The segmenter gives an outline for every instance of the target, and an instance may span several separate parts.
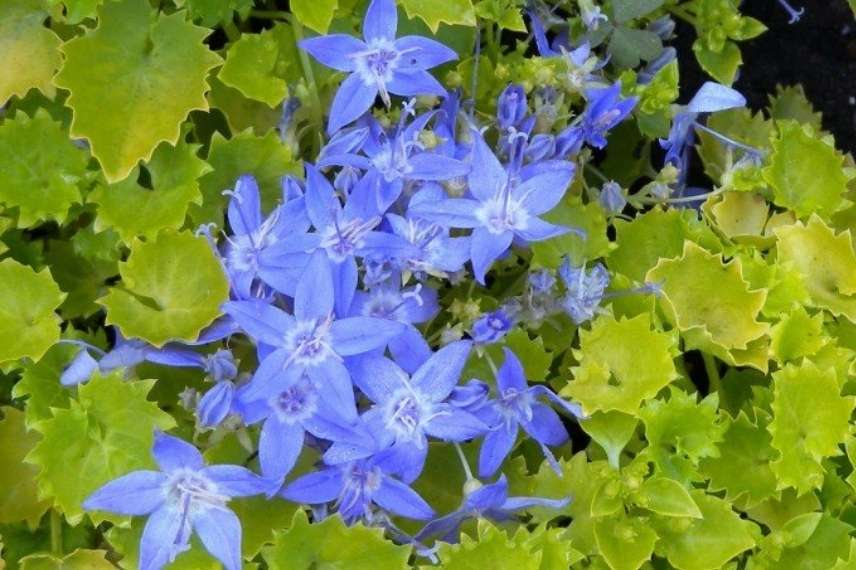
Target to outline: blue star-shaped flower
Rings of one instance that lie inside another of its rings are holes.
[[[379,94],[388,108],[390,104],[390,93],[402,96],[445,95],[445,88],[426,70],[458,58],[455,52],[436,41],[417,36],[406,36],[396,39],[398,16],[394,0],[372,0],[366,12],[363,27],[364,41],[346,34],[334,34],[303,40],[299,45],[324,65],[350,74],[342,83],[332,103],[327,130],[330,135],[358,118],[370,108]]]
[[[245,332],[260,344],[261,361],[251,381],[251,385],[243,395],[246,401],[273,397],[306,373],[319,386],[326,386],[333,406],[347,419],[357,417],[351,380],[342,358],[357,355],[384,347],[389,340],[402,333],[403,325],[395,321],[370,317],[336,318],[334,311],[334,284],[328,263],[322,251],[313,255],[298,284],[294,299],[294,315],[261,301],[240,301],[224,303],[223,310],[234,318]]]
[[[446,542],[458,542],[458,530],[461,524],[468,519],[473,518],[486,517],[500,522],[512,519],[516,511],[536,506],[557,509],[564,507],[570,502],[570,498],[560,499],[551,499],[535,497],[509,497],[507,479],[503,473],[497,481],[479,486],[473,490],[467,489],[462,505],[453,512],[433,520],[424,526],[414,538],[419,541],[423,541],[435,537]],[[479,483],[474,478],[467,483]]]
[[[372,457],[326,467],[316,472],[305,475],[286,485],[281,494],[285,499],[309,505],[322,505],[335,501],[339,513],[348,524],[361,520],[372,521],[375,505],[392,514],[417,520],[429,520],[434,514],[433,509],[410,487],[392,476],[384,466],[382,453]]]
[[[376,405],[362,416],[382,450],[391,447],[387,452],[387,464],[393,473],[399,474],[405,482],[411,482],[421,473],[428,450],[428,436],[447,441],[464,441],[480,435],[488,428],[481,420],[461,408],[446,402],[458,382],[472,345],[467,341],[457,341],[437,351],[410,376],[393,362],[383,357],[367,357],[357,360],[352,367],[354,383]]]
[[[471,170],[468,176],[469,191],[475,199],[455,198],[434,202],[422,202],[411,207],[411,214],[450,228],[472,228],[470,254],[476,279],[483,284],[486,273],[494,261],[507,251],[515,237],[527,242],[545,240],[573,230],[546,222],[537,216],[547,212],[558,204],[572,180],[575,168],[572,163],[564,161],[545,161],[525,167],[521,172],[522,182],[511,178],[479,133],[473,131],[474,141]]]
[[[505,361],[496,374],[498,396],[491,406],[483,408],[479,414],[493,427],[484,438],[479,459],[479,476],[488,477],[495,473],[514,446],[520,427],[541,446],[545,456],[554,468],[558,470],[555,459],[547,447],[563,444],[569,436],[558,415],[550,406],[538,401],[538,397],[545,397],[565,412],[575,417],[582,417],[582,411],[578,406],[562,399],[545,386],[539,385],[529,386],[521,362],[511,350],[504,348]]]
[[[233,465],[205,466],[203,457],[195,447],[175,437],[160,433],[156,435],[152,452],[161,471],[140,470],[132,472],[104,485],[85,500],[82,506],[88,510],[106,511],[124,515],[150,515],[143,531],[140,547],[139,566],[140,570],[158,570],[174,560],[177,555],[190,548],[190,537],[195,531],[205,548],[229,570],[241,570],[241,528],[239,518],[226,505],[231,498],[257,495],[269,491],[270,484],[245,468]]]

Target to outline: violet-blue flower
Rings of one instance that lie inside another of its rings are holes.
[[[379,356],[369,356],[357,360],[352,367],[354,382],[375,405],[362,416],[382,449],[390,447],[387,453],[387,464],[390,471],[401,476],[405,482],[412,482],[422,471],[428,449],[428,437],[457,442],[475,438],[488,428],[483,422],[469,413],[445,401],[457,385],[472,345],[467,341],[457,341],[437,351],[411,376],[390,360]]]
[[[694,128],[698,126],[697,121],[700,114],[709,113],[746,106],[746,100],[740,93],[729,87],[713,82],[705,82],[692,98],[689,103],[674,116],[669,134],[667,139],[660,139],[660,146],[666,150],[665,163],[671,163],[681,169],[685,163],[687,149],[692,145]]]
[[[602,149],[607,145],[606,133],[624,120],[631,112],[638,101],[638,97],[621,98],[621,83],[617,82],[606,88],[589,89],[585,94],[587,103],[580,125],[585,142],[594,147]]]
[[[305,373],[319,386],[329,386],[328,394],[336,400],[330,403],[345,417],[355,417],[356,413],[350,376],[343,363],[343,357],[357,355],[383,347],[392,338],[401,333],[403,325],[395,321],[366,317],[336,318],[334,311],[334,284],[328,263],[323,252],[315,252],[299,281],[295,295],[293,315],[262,301],[241,301],[224,303],[223,310],[234,318],[248,335],[267,348],[245,396],[247,401],[270,397],[280,392]]]
[[[302,196],[287,200],[278,207],[266,218],[262,220],[260,193],[256,179],[249,175],[239,177],[231,196],[228,208],[228,218],[232,233],[228,238],[223,255],[224,263],[234,293],[238,298],[245,299],[263,296],[257,287],[259,281],[277,288],[281,283],[278,266],[270,262],[266,255],[270,247],[292,232],[298,233],[309,229],[309,221]]]
[[[295,285],[302,274],[312,252],[318,250],[323,251],[335,284],[335,310],[340,315],[347,314],[358,282],[357,256],[371,255],[382,258],[399,258],[413,252],[411,244],[394,234],[374,230],[382,219],[377,210],[377,195],[372,191],[376,188],[357,185],[343,207],[331,184],[314,166],[306,164],[306,203],[307,212],[315,231],[310,233],[297,233],[271,247],[268,259],[271,264],[279,267],[277,289],[293,296]]]
[[[300,477],[286,486],[280,494],[288,500],[311,505],[323,505],[334,501],[338,512],[348,524],[361,520],[372,521],[375,515],[375,506],[395,515],[418,520],[429,520],[434,514],[433,509],[410,487],[389,474],[383,467],[383,454],[376,456],[326,467],[318,471]]]
[[[503,307],[483,315],[473,323],[472,328],[471,335],[475,343],[482,345],[491,344],[498,342],[507,334],[514,324],[514,320],[508,312]]]
[[[240,570],[242,566],[241,551],[241,528],[239,518],[226,505],[231,498],[257,495],[268,491],[269,483],[243,467],[232,465],[205,466],[202,455],[195,447],[173,436],[158,433],[155,437],[152,453],[161,471],[134,471],[104,485],[87,498],[82,505],[85,509],[111,512],[123,515],[150,515],[143,531],[140,545],[139,568],[143,570],[158,570],[174,560],[177,555],[190,548],[190,536],[195,532],[208,552],[222,563],[227,570]]]
[[[556,461],[548,447],[565,443],[569,436],[558,415],[551,407],[539,401],[539,397],[544,397],[571,416],[582,417],[582,411],[578,406],[562,399],[544,385],[529,386],[521,362],[511,350],[504,348],[505,360],[496,375],[498,394],[490,407],[483,408],[479,415],[491,425],[491,429],[484,438],[479,457],[479,476],[488,477],[495,473],[514,446],[520,427],[540,445],[545,456],[552,466],[557,470]]]
[[[483,285],[486,273],[494,261],[506,252],[515,237],[525,241],[539,241],[560,235],[573,230],[546,222],[537,216],[547,212],[559,203],[574,176],[574,164],[564,161],[546,161],[525,167],[522,181],[512,180],[481,135],[474,131],[472,169],[468,176],[469,191],[474,198],[453,198],[435,202],[423,202],[411,207],[413,215],[453,228],[472,228],[470,254],[476,279]]]
[[[611,280],[605,267],[601,264],[597,264],[590,270],[586,271],[584,266],[574,266],[567,258],[559,270],[559,274],[566,287],[566,292],[561,301],[562,306],[575,324],[579,325],[593,318],[604,296],[605,290]]]
[[[349,421],[331,402],[336,402],[336,396],[323,393],[332,390],[332,386],[314,382],[306,374],[290,378],[289,384],[284,385],[265,399],[244,402],[239,392],[239,410],[242,418],[248,426],[263,421],[258,446],[259,458],[262,475],[273,483],[281,483],[294,466],[304,446],[306,433],[331,442],[346,441],[353,444],[358,439],[353,420]],[[366,434],[363,456],[370,455],[375,448],[374,441]],[[273,495],[279,488],[273,485],[269,491]]]
[[[417,36],[406,36],[396,39],[398,16],[394,0],[372,0],[366,12],[363,27],[363,40],[344,34],[334,34],[303,40],[299,45],[325,66],[351,74],[341,83],[332,103],[327,130],[331,134],[357,119],[371,107],[379,94],[388,108],[391,104],[390,94],[405,96],[430,95],[445,95],[445,89],[427,70],[457,58],[455,52],[436,41]]]
[[[508,481],[503,473],[496,482],[481,485],[475,478],[467,483],[478,483],[478,487],[472,490],[465,488],[465,497],[460,507],[454,511],[431,521],[423,527],[415,537],[419,542],[432,538],[454,543],[459,541],[458,530],[463,522],[471,518],[487,518],[500,522],[512,519],[517,511],[533,507],[543,507],[555,509],[563,508],[570,502],[570,498],[556,499],[533,497],[508,497]]]

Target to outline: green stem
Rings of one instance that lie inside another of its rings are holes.
[[[587,171],[593,174],[604,182],[609,182],[609,180],[605,174],[596,167],[590,164],[591,163],[586,163],[584,167]]]
[[[312,156],[316,156],[320,152],[321,138],[324,129],[323,112],[317,86],[308,55],[303,49],[297,49],[304,77],[306,80],[311,100],[309,105],[310,117],[312,122],[317,125],[319,136],[318,138],[313,138],[312,144],[313,152]],[[298,19],[288,15],[286,16],[292,27],[296,41],[298,44],[305,38],[303,28]]]
[[[236,42],[240,37],[240,32],[234,22],[228,21],[223,25],[224,34],[225,33],[230,44]]]
[[[62,527],[62,517],[56,509],[52,509],[50,516],[50,536],[51,552],[56,555],[63,555]]]
[[[709,392],[719,391],[721,387],[721,380],[716,361],[714,357],[708,354],[703,352],[702,355],[706,373],[709,381]]]
[[[678,5],[673,6],[667,6],[666,8],[670,13],[687,22],[693,26],[698,28],[696,18],[687,11],[685,7]]]

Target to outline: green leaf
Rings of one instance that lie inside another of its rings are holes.
[[[722,441],[719,445],[719,457],[703,458],[700,465],[701,471],[710,479],[709,489],[715,493],[725,489],[727,501],[733,502],[741,497],[750,508],[775,495],[777,488],[777,481],[771,465],[777,454],[770,444],[772,440],[767,428],[768,421],[757,410],[754,424],[745,413],[741,411],[735,420],[731,421]]]
[[[663,0],[613,0],[613,14],[616,21],[621,24],[646,15],[663,5]]]
[[[22,570],[114,570],[115,566],[106,558],[107,550],[95,550],[79,549],[63,557],[58,557],[51,554],[39,554],[27,556],[20,561]]]
[[[270,108],[264,103],[246,97],[239,91],[223,84],[217,77],[210,79],[211,90],[208,94],[209,103],[224,115],[231,132],[240,132],[249,128],[257,135],[264,135],[278,125],[282,114],[280,110]]]
[[[769,166],[763,170],[764,179],[773,188],[773,200],[777,205],[793,210],[803,219],[814,213],[827,218],[842,206],[842,198],[847,189],[847,183],[852,176],[847,176],[842,168],[844,158],[836,150],[831,137],[818,138],[809,126],[805,126],[793,121],[783,121],[778,124],[779,135],[773,142],[773,150]]]
[[[73,240],[50,239],[45,254],[45,260],[50,266],[54,278],[59,286],[67,295],[59,310],[63,318],[68,319],[88,316],[102,309],[95,300],[107,293],[107,280],[118,274],[118,263],[114,260],[104,259],[108,256],[84,256],[75,245]],[[108,233],[115,237],[113,232]],[[102,235],[109,234],[105,231]]]
[[[108,481],[134,470],[149,468],[154,464],[150,454],[155,429],[168,430],[176,424],[173,418],[145,398],[154,384],[155,380],[125,381],[121,370],[106,376],[97,374],[86,384],[80,386],[77,397],[68,409],[56,409],[52,418],[36,424],[35,428],[43,437],[26,459],[40,467],[38,479],[41,493],[61,509],[71,524],[76,524],[83,516],[81,504],[86,497]],[[72,472],[86,475],[71,477]]]
[[[743,62],[741,53],[739,48],[735,43],[730,41],[726,42],[722,50],[717,52],[709,49],[701,40],[697,40],[692,46],[698,62],[705,71],[718,82],[723,84],[729,86],[734,82],[738,69]]]
[[[687,482],[701,479],[697,471],[699,463],[703,458],[715,457],[719,456],[718,445],[722,440],[726,427],[720,420],[718,413],[718,395],[714,392],[697,403],[696,396],[673,387],[668,401],[659,399],[648,401],[641,411],[641,417],[645,426],[645,436],[650,445],[641,453],[655,464],[657,472],[682,482]]]
[[[797,360],[802,357],[814,355],[828,342],[829,338],[825,334],[823,328],[823,313],[819,312],[813,316],[808,315],[804,307],[800,307],[785,316],[771,328],[771,350],[774,357],[780,363]]]
[[[259,34],[245,34],[229,48],[225,63],[217,76],[222,83],[239,91],[247,97],[264,102],[272,108],[281,103],[288,93],[288,87],[285,77],[285,71],[292,61],[294,41],[293,35],[286,26],[277,24],[273,28],[263,31]],[[313,9],[323,8],[324,0],[313,0]],[[296,8],[301,4],[295,2],[292,6],[298,18],[301,18]],[[324,30],[318,30],[324,34],[329,23],[328,17]],[[332,0],[332,8],[335,9],[336,1]]]
[[[406,569],[411,548],[393,543],[384,538],[382,529],[356,525],[347,527],[338,515],[328,517],[319,523],[310,524],[304,511],[300,510],[295,513],[290,529],[275,533],[273,545],[262,550],[262,555],[271,570],[304,570],[345,568],[349,570]]]
[[[610,245],[607,235],[607,222],[602,210],[597,203],[582,204],[576,197],[563,202],[543,218],[551,223],[583,230],[586,234],[585,238],[572,232],[543,241],[533,243],[531,247],[533,254],[532,265],[553,269],[560,266],[564,257],[568,256],[573,264],[578,266],[588,261],[605,256],[609,251]]]
[[[638,66],[641,60],[649,61],[657,57],[663,51],[662,42],[658,35],[650,31],[620,26],[614,29],[608,46],[608,50],[614,62],[619,66],[625,68],[634,68]]]
[[[842,396],[835,375],[827,370],[821,370],[813,363],[806,360],[800,366],[790,365],[773,374],[774,382],[773,419],[768,428],[772,436],[772,447],[780,452],[780,457],[771,465],[778,479],[778,488],[793,487],[800,494],[822,486],[824,469],[821,464],[821,459],[841,454],[839,447],[849,432],[849,419],[856,402],[856,397]]]
[[[436,33],[441,22],[451,25],[476,26],[475,12],[471,0],[400,0],[400,4],[405,8],[408,18],[420,18],[426,23],[433,33]]]
[[[671,518],[658,521],[657,530],[662,539],[658,545],[658,553],[662,553],[674,567],[680,570],[716,570],[723,567],[727,562],[739,554],[755,546],[753,524],[740,518],[732,509],[729,503],[711,495],[707,495],[702,491],[695,490],[691,494],[703,517],[695,519],[679,519]]]
[[[52,344],[58,340],[60,319],[54,312],[60,305],[65,297],[51,277],[50,271],[46,268],[37,273],[31,268],[9,258],[0,262],[0,363],[27,357],[35,360],[41,358]]]
[[[601,411],[617,410],[632,415],[636,415],[642,402],[653,397],[663,388],[678,377],[673,361],[676,351],[674,335],[651,329],[650,315],[643,314],[631,319],[616,320],[613,316],[606,315],[596,318],[590,330],[580,330],[580,349],[575,353],[580,365],[572,369],[573,380],[562,390],[562,394],[580,402],[586,414]]]
[[[64,21],[69,24],[76,24],[87,18],[95,18],[97,9],[105,0],[48,0],[48,4],[54,7],[64,5],[65,7]]]
[[[439,568],[449,570],[481,570],[485,568],[511,568],[523,570],[540,570],[543,552],[533,551],[533,545],[526,542],[528,533],[522,527],[512,538],[485,519],[479,519],[477,530],[477,538],[472,538],[466,534],[462,535],[460,544],[453,545],[441,542],[438,552],[440,563]]]
[[[596,492],[602,487],[603,483],[614,476],[614,469],[605,461],[588,461],[585,452],[579,452],[569,460],[559,459],[561,473],[557,474],[545,461],[535,475],[528,480],[529,487],[521,490],[518,494],[558,499],[572,497],[572,501],[562,509],[554,509],[543,507],[535,507],[529,510],[535,522],[546,522],[563,515],[572,518],[568,533],[576,548],[585,554],[597,552],[594,534],[594,520],[591,515],[591,505]]]
[[[4,466],[0,473],[0,523],[9,523],[21,521],[27,521],[31,527],[37,526],[39,520],[49,507],[49,503],[39,498],[37,492],[36,474],[38,470],[33,466],[23,462],[24,458],[32,449],[40,438],[37,433],[27,430],[25,423],[25,414],[15,408],[1,407],[3,418],[0,422],[0,463]]]
[[[646,480],[633,495],[633,503],[659,515],[677,517],[702,518],[702,514],[695,502],[685,487],[673,479],[655,476]]]
[[[192,20],[200,22],[203,26],[215,28],[219,24],[233,21],[235,12],[237,12],[241,19],[246,19],[253,6],[253,0],[176,0],[176,4],[180,6],[185,5]]]
[[[55,344],[36,362],[25,365],[20,380],[13,388],[12,394],[14,398],[28,397],[24,410],[28,425],[52,417],[51,408],[63,408],[68,407],[69,397],[69,390],[60,384],[59,378],[64,369],[79,350],[79,347],[67,344]]]
[[[594,413],[586,419],[580,421],[580,425],[587,434],[604,449],[611,465],[617,469],[621,452],[633,436],[638,424],[638,419],[630,415],[616,411]]]
[[[314,30],[320,34],[326,34],[328,30],[334,14],[339,6],[338,0],[291,0],[290,7],[294,15],[300,23],[305,25]]]
[[[43,0],[4,0],[0,5],[0,53],[4,54],[0,62],[0,105],[5,105],[11,96],[24,97],[30,89],[37,88],[49,98],[54,98],[55,90],[52,80],[55,71],[61,62],[59,48],[62,42],[54,32],[43,24],[49,15],[47,3]]]
[[[212,222],[222,227],[224,219],[223,214],[227,202],[221,192],[233,188],[239,176],[251,173],[259,182],[264,208],[270,208],[281,199],[281,177],[287,174],[300,175],[300,164],[295,160],[287,146],[283,145],[276,132],[272,131],[263,136],[256,136],[248,129],[227,140],[217,132],[213,137],[207,159],[213,170],[200,179],[200,186],[203,196],[203,206],[191,205],[190,214],[195,225]]]
[[[642,517],[630,517],[623,514],[619,516],[604,517],[596,519],[594,523],[594,532],[600,552],[612,570],[637,570],[650,558],[654,550],[654,546],[658,539],[658,535]]]
[[[204,93],[207,89],[206,76],[221,60],[201,42],[210,31],[186,22],[184,12],[156,15],[146,2],[135,0],[105,3],[100,10],[99,27],[82,37],[70,40],[61,48],[66,59],[55,81],[57,85],[72,92],[66,103],[75,111],[70,133],[75,137],[86,137],[90,142],[93,155],[98,158],[108,182],[116,182],[125,178],[142,158],[148,160],[159,143],[165,140],[175,144],[180,136],[180,125],[191,110],[208,108]]]
[[[728,349],[746,349],[751,341],[755,340],[767,333],[769,325],[759,322],[757,318],[768,294],[763,290],[750,291],[749,284],[744,280],[740,259],[724,263],[721,255],[712,254],[694,243],[686,241],[681,258],[661,261],[646,274],[645,281],[659,284],[663,294],[660,299],[670,321],[683,333],[696,328],[710,334],[710,341]]]
[[[811,298],[811,305],[829,310],[835,316],[845,315],[851,322],[856,322],[856,254],[849,230],[836,235],[828,225],[816,215],[812,215],[807,224],[800,222],[792,225],[775,228],[775,233],[778,239],[777,247],[779,263],[793,267],[800,276]]]
[[[772,119],[779,121],[793,120],[810,126],[816,132],[822,131],[822,114],[816,111],[806,96],[801,84],[789,86],[777,85],[775,94],[768,95],[769,103],[768,110]]]
[[[135,168],[130,176],[121,182],[107,186],[100,186],[90,195],[89,200],[98,204],[98,216],[95,223],[95,231],[100,232],[108,228],[114,228],[124,242],[130,243],[134,237],[142,236],[152,240],[164,228],[178,229],[184,224],[189,203],[201,204],[201,196],[197,180],[212,169],[196,154],[201,146],[180,141],[176,146],[166,143],[161,143],[145,167],[151,183],[151,188],[142,187],[137,180],[141,167]]]
[[[811,536],[806,542],[796,547],[782,549],[781,555],[775,563],[776,570],[825,570],[834,567],[838,559],[848,556],[850,549],[850,533],[854,530],[852,526],[825,513],[821,519]]]
[[[619,272],[636,281],[644,280],[646,272],[654,267],[660,259],[677,257],[681,254],[684,242],[688,235],[687,227],[679,209],[664,210],[655,208],[635,217],[632,221],[615,220],[616,238],[616,249],[608,256],[607,263],[612,271]]]
[[[100,301],[107,310],[107,324],[117,325],[126,337],[143,339],[156,346],[161,346],[169,340],[195,340],[201,330],[220,315],[220,305],[227,299],[229,286],[221,264],[205,239],[186,232],[179,233],[164,231],[152,242],[132,241],[129,259],[120,265],[122,285],[111,288],[109,294]]]
[[[0,200],[8,208],[18,208],[18,226],[23,228],[30,227],[44,220],[63,221],[71,205],[81,199],[78,185],[85,176],[88,159],[86,152],[78,148],[69,140],[68,135],[59,122],[54,121],[46,111],[40,108],[32,119],[20,111],[0,125]]]

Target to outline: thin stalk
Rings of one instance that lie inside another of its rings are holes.
[[[673,6],[666,6],[667,11],[690,24],[695,27],[697,27],[697,23],[696,18],[687,11],[683,6],[679,5]]]
[[[457,442],[452,442],[465,472],[466,477],[467,481],[475,479],[470,468],[470,467],[461,447]]]
[[[312,122],[317,125],[319,133],[324,132],[324,125],[322,108],[317,86],[308,55],[304,50],[298,49],[299,58],[311,99],[309,107]],[[296,18],[286,15],[286,18],[290,23],[294,33],[296,43],[300,43],[304,38],[303,26]],[[319,138],[312,141],[313,153],[315,157],[320,151],[320,134]]]
[[[63,555],[62,525],[62,519],[60,513],[55,509],[51,509],[50,520],[50,536],[51,552],[56,555]]]
[[[721,379],[716,362],[713,356],[703,352],[702,355],[706,373],[709,381],[709,392],[719,391],[721,387]]]

